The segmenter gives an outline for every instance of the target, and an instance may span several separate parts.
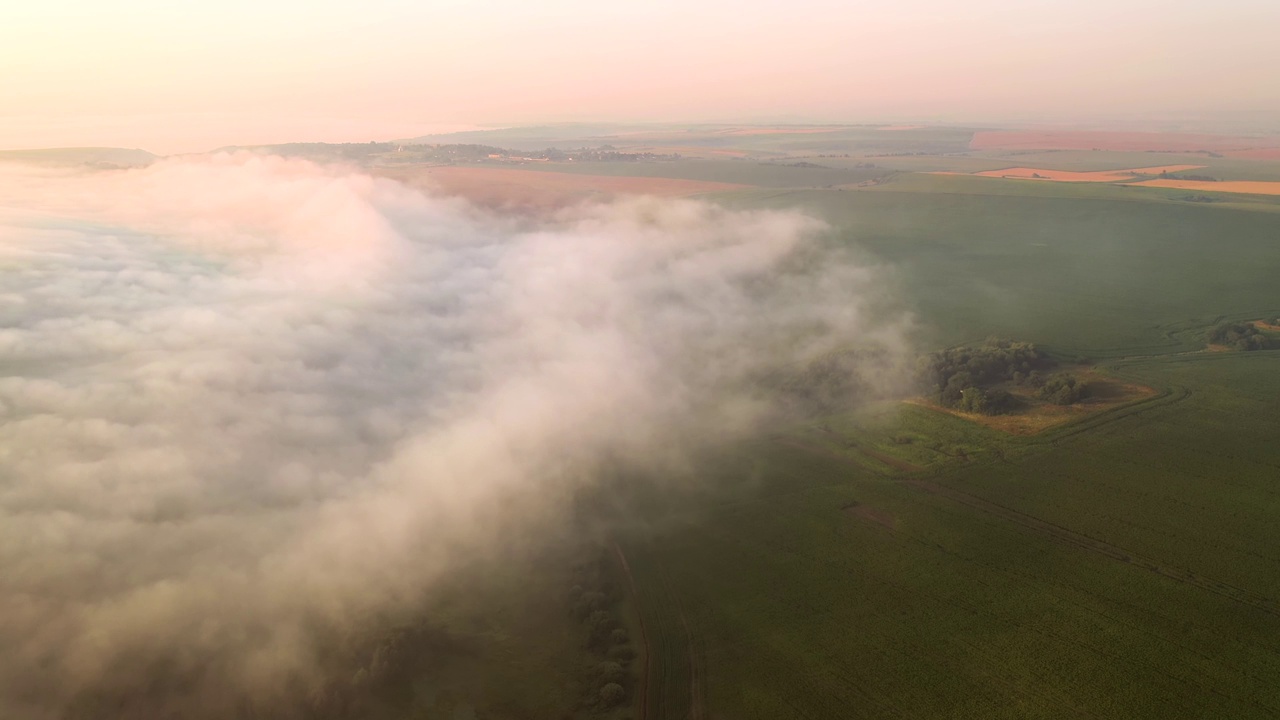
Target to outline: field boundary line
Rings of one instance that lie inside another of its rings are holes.
[[[620,545],[616,541],[612,543],[615,554],[627,579],[630,597],[639,625],[641,633],[641,641],[644,652],[644,663],[639,692],[640,700],[640,720],[648,720],[648,693],[651,674],[651,667],[653,659],[643,615],[640,605],[635,581],[624,553]]]

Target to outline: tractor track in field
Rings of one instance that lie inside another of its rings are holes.
[[[1162,576],[1178,582],[1197,587],[1280,618],[1280,603],[1261,594],[1184,569],[1165,564],[1129,551],[1123,548],[972,494],[931,480],[915,477],[896,477],[896,482],[922,492],[944,498],[999,518],[1049,537],[1055,541],[1082,549]],[[792,440],[783,444],[792,447],[818,453],[861,468],[854,460],[829,449]]]
[[[649,684],[651,673],[651,665],[653,656],[639,602],[635,581],[624,553],[619,544],[614,541],[613,548],[624,574],[627,579],[631,600],[635,610],[641,633],[641,642],[644,653],[644,663],[638,690],[640,699],[640,710],[639,717],[643,720],[648,720],[648,706]]]
[[[927,480],[906,478],[899,482],[927,493],[940,496],[1049,536],[1056,541],[1074,546],[1154,573],[1182,583],[1192,585],[1257,609],[1280,618],[1280,606],[1273,600],[1252,591],[1201,575],[1185,569],[1163,564],[1157,560],[1142,556],[1110,543],[1074,531],[1056,524],[959,490]]]
[[[687,720],[702,720],[706,717],[702,683],[703,679],[699,672],[699,658],[694,635],[687,618],[682,601],[670,588],[663,570],[659,566],[659,583],[664,593],[674,600],[678,618],[683,633],[689,667],[689,706]],[[651,643],[644,619],[637,585],[624,552],[618,542],[613,542],[613,549],[627,580],[631,596],[639,622],[645,655],[643,671],[638,690],[641,696],[639,717],[643,720],[650,720],[652,712],[661,712],[660,708],[650,711],[649,696],[654,674],[654,663],[660,660]],[[666,720],[659,716],[653,720]],[[661,638],[662,633],[658,631],[657,636]]]

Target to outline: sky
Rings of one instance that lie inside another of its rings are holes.
[[[1273,81],[1280,62],[1280,4],[1269,0],[1226,0],[1212,5],[1188,0],[839,0],[795,0],[786,3],[743,0],[559,0],[302,1],[274,0],[174,3],[149,0],[47,0],[8,7],[0,31],[0,147],[123,145],[165,153],[199,151],[226,144],[304,140],[367,141],[466,127],[574,120],[863,122],[905,120],[1071,123],[1110,119],[1242,117],[1280,125],[1280,84]]]

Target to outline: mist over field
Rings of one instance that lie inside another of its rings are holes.
[[[885,292],[879,272],[827,247],[820,224],[794,212],[734,212],[691,201],[640,199],[576,207],[541,220],[512,220],[353,172],[271,157],[218,155],[162,161],[143,170],[89,173],[0,167],[0,598],[0,716],[55,717],[94,697],[125,698],[145,716],[226,717],[238,707],[282,708],[325,682],[327,647],[415,610],[432,584],[480,558],[523,548],[565,513],[574,494],[595,484],[604,463],[660,470],[673,482],[697,482],[679,471],[693,452],[740,436],[769,416],[772,400],[759,378],[851,344],[866,349],[853,373],[869,388],[898,384],[907,352],[905,318],[880,311]]]

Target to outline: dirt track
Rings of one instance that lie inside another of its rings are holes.
[[[1280,618],[1280,605],[1274,600],[1252,591],[1197,574],[1189,570],[1164,564],[1156,559],[1138,555],[1128,550],[986,499],[928,479],[908,477],[898,479],[897,482],[928,494],[944,498],[1002,519],[1062,543],[1155,573],[1175,581],[1200,588],[1262,611]],[[839,459],[851,464],[857,465],[851,458],[843,458],[820,447],[806,445],[793,441],[785,444]]]
[[[639,717],[643,720],[648,720],[648,687],[651,673],[652,653],[644,623],[643,615],[640,611],[635,581],[626,558],[619,544],[614,541],[613,546],[615,554],[626,577],[632,603],[636,609],[636,614],[641,632],[641,641],[644,653],[644,667],[638,690],[640,698],[640,712]]]

